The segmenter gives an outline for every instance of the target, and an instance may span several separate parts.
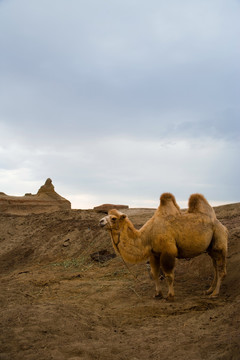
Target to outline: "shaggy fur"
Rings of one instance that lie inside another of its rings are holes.
[[[170,193],[163,193],[160,198],[160,206],[158,210],[162,212],[162,214],[165,213],[165,215],[176,214],[180,214],[180,209],[178,205],[174,196]]]
[[[219,294],[221,282],[226,273],[226,262],[228,231],[217,219],[214,211],[202,194],[192,194],[189,199],[189,208],[187,213],[181,213],[174,196],[169,193],[163,193],[160,199],[160,205],[151,219],[147,221],[140,230],[135,229],[131,221],[123,214],[116,210],[111,210],[107,216],[100,220],[100,225],[107,228],[109,230],[115,251],[121,255],[126,262],[133,263],[137,263],[150,260],[151,272],[156,285],[156,297],[162,297],[159,278],[160,266],[165,275],[169,286],[167,298],[171,301],[174,297],[174,287],[173,289],[175,260],[177,258],[191,258],[206,252],[211,256],[215,272],[214,280],[207,293],[214,297]]]

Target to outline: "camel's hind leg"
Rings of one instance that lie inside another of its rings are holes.
[[[160,257],[152,254],[150,257],[150,261],[151,273],[153,279],[155,283],[156,290],[155,291],[155,297],[160,298],[162,298],[163,297],[161,289],[160,281],[159,277],[160,271]]]
[[[204,294],[208,295],[212,293],[216,286],[217,280],[217,265],[216,261],[212,256],[212,260],[214,271],[214,277],[211,285],[208,290],[205,291]]]
[[[206,294],[210,294],[210,297],[217,297],[219,294],[221,283],[226,274],[226,256],[225,251],[220,251],[215,250],[211,251],[210,255],[212,258],[215,273],[212,285],[211,286],[206,292]]]
[[[205,293],[210,294],[210,297],[214,297],[218,296],[220,289],[221,283],[226,274],[226,260],[227,252],[228,232],[226,227],[221,224],[217,219],[214,225],[214,231],[212,243],[208,251],[208,252],[212,259],[214,268],[214,273],[215,273],[212,285],[210,287]]]

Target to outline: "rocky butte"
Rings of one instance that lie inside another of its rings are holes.
[[[58,211],[63,210],[71,210],[71,202],[61,196],[56,192],[52,183],[52,179],[48,178],[43,186],[41,186],[36,195],[29,193],[25,194],[25,196],[9,196],[0,191],[0,212],[10,214],[29,214],[33,213],[37,214],[41,213]]]
[[[124,209],[128,209],[129,207],[128,205],[124,205],[108,204],[102,204],[102,205],[94,207],[93,209],[99,212],[107,213],[109,210],[114,209],[120,210]]]

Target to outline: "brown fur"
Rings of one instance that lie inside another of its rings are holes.
[[[178,205],[174,196],[170,193],[163,193],[160,198],[160,204],[158,210],[159,214],[167,216],[168,215],[175,215],[180,214],[180,209]]]
[[[199,194],[192,194],[189,199],[188,204],[188,212],[191,213],[201,213],[205,214],[209,216],[213,219],[217,217],[216,216],[214,210],[210,205],[203,195]]]
[[[160,197],[160,206],[165,206],[170,202],[172,202],[174,205],[179,211],[180,213],[180,209],[178,205],[174,196],[170,193],[163,193]]]
[[[215,277],[211,286],[207,292],[213,296],[218,296],[222,278],[226,275],[227,236],[227,230],[217,219],[214,211],[202,194],[194,194],[190,196],[188,212],[181,214],[180,210],[173,195],[169,193],[161,195],[159,207],[151,219],[147,221],[140,230],[135,229],[133,225],[127,216],[115,210],[111,210],[107,216],[101,220],[102,226],[106,226],[110,232],[114,248],[122,256],[125,261],[132,263],[136,263],[150,260],[151,272],[155,282],[156,288],[156,296],[162,296],[159,278],[160,265],[165,274],[169,286],[168,295],[168,299],[173,299],[174,295],[173,283],[174,279],[174,267],[176,258],[189,258],[197,256],[204,252],[208,252],[212,259],[215,272]]]
[[[110,210],[109,210],[108,214],[112,215],[119,216],[120,212],[116,209],[112,209]]]
[[[160,262],[161,266],[166,274],[171,273],[174,268],[175,264],[175,257],[168,253],[162,253],[160,258]]]

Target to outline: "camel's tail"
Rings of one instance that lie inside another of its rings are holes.
[[[214,219],[216,218],[215,212],[214,210],[208,202],[203,195],[199,194],[192,194],[189,199],[188,206],[188,212],[191,213],[202,213],[207,215]]]

